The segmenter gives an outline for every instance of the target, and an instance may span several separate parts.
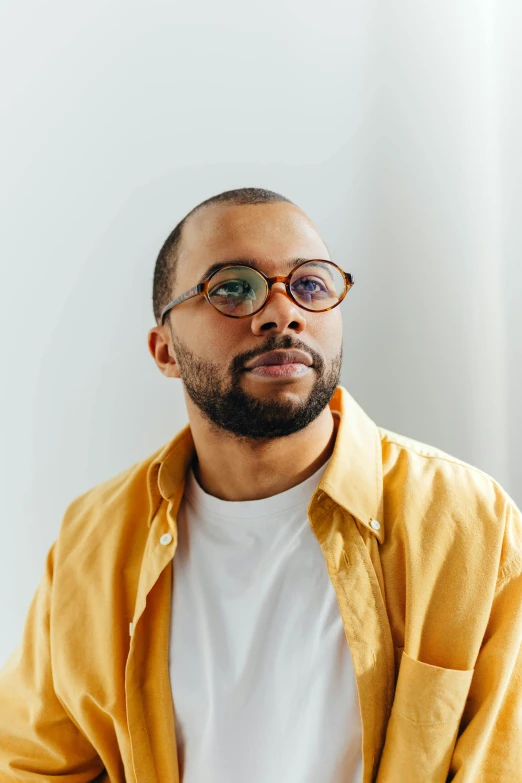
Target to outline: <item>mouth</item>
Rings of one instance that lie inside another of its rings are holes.
[[[302,364],[308,367],[313,365],[312,357],[307,353],[300,350],[275,350],[260,355],[253,361],[246,365],[246,369],[251,370],[263,366],[283,365],[296,364]]]
[[[257,377],[264,378],[287,378],[300,377],[306,375],[311,371],[311,367],[299,362],[300,363],[291,363],[275,364],[259,365],[246,371],[249,373]]]

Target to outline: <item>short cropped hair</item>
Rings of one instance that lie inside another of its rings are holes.
[[[179,222],[166,239],[158,255],[155,266],[153,280],[153,311],[158,324],[161,323],[161,313],[163,309],[170,300],[175,283],[183,227],[188,218],[204,207],[222,203],[240,205],[264,203],[286,202],[293,204],[291,200],[276,192],[260,188],[242,188],[223,192],[207,199],[196,206]]]

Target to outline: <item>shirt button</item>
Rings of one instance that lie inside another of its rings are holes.
[[[164,533],[160,538],[160,543],[165,546],[171,543],[172,539],[172,535],[169,533]]]
[[[380,524],[376,519],[370,518],[370,523],[371,527],[375,530],[379,530],[380,528]]]

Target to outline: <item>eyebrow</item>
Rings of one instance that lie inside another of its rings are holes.
[[[197,284],[200,284],[212,274],[223,267],[236,264],[250,267],[258,271],[262,271],[260,265],[255,260],[246,258],[234,258],[224,261],[216,262],[210,265],[199,279]],[[316,259],[302,258],[290,259],[285,265],[286,271],[289,271],[302,262],[315,260]]]

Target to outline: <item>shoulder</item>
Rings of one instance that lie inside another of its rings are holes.
[[[522,565],[522,515],[514,501],[499,482],[483,470],[436,447],[378,426],[382,449],[384,494],[390,525],[399,536],[402,526],[408,536],[426,537],[432,546],[445,540],[449,546],[461,544],[477,554],[485,548],[498,564],[498,581]]]
[[[499,508],[510,499],[506,492],[497,480],[481,469],[434,446],[379,427],[382,448],[383,470],[385,476],[392,474],[394,478],[400,476],[413,482],[416,491],[433,492],[439,490],[436,494],[439,500],[451,500],[457,503],[461,500],[468,502],[472,497]]]
[[[152,498],[149,494],[149,473],[157,458],[165,447],[163,446],[152,454],[92,487],[72,500],[65,509],[57,542],[57,556],[62,558],[71,556],[85,557],[89,552],[103,544],[104,548],[115,546],[123,534],[131,538],[139,534],[140,528],[146,532]]]

